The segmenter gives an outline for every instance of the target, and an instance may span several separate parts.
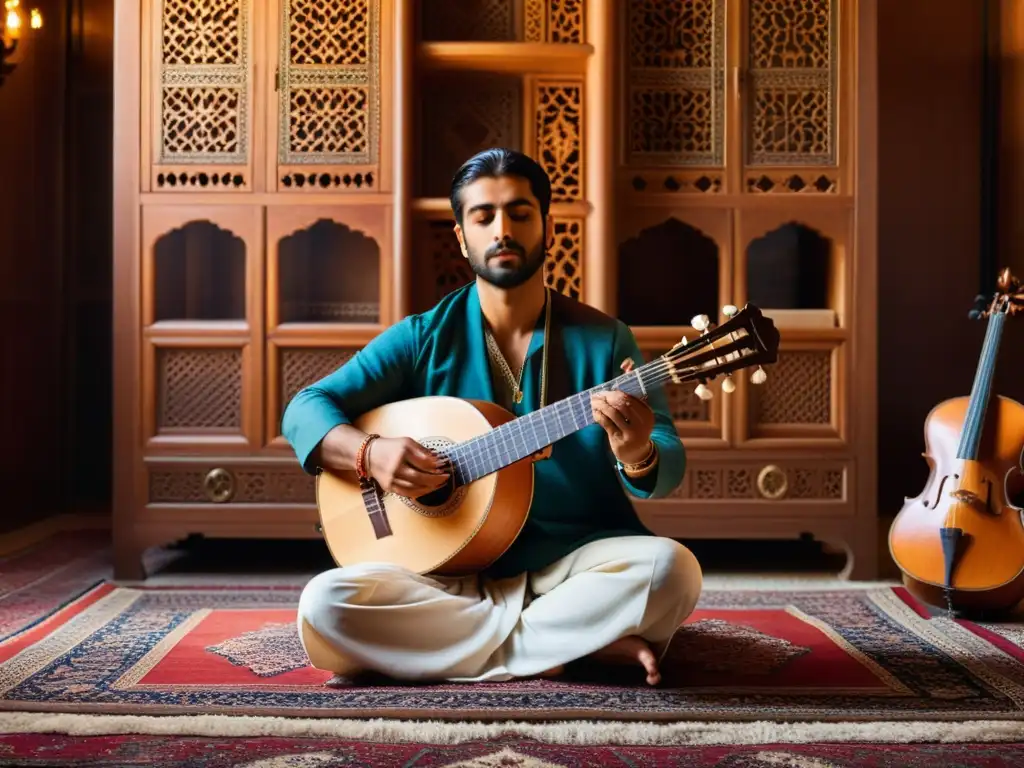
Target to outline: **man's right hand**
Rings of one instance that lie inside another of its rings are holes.
[[[411,438],[387,438],[381,437],[373,440],[368,449],[366,465],[369,473],[379,484],[383,490],[411,498],[419,497],[442,487],[447,483],[449,476],[444,470],[444,461]]]

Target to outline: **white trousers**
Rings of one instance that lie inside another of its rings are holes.
[[[357,564],[328,570],[309,580],[301,595],[298,612],[299,635],[313,667],[344,675],[365,669],[406,680],[497,681],[533,676],[591,654],[618,639],[634,634],[648,641],[660,660],[675,630],[693,610],[701,592],[703,572],[690,550],[672,539],[650,536],[627,536],[592,541],[541,570],[498,580],[478,576],[456,577],[423,576],[391,564]]]

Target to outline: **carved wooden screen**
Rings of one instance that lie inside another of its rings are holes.
[[[584,36],[584,0],[417,0],[418,21],[422,41],[539,42],[564,43],[582,43]]]
[[[144,174],[144,184],[156,191],[249,191],[253,182],[253,6],[250,0],[213,0],[198,4],[187,0],[154,0],[144,6],[148,19],[148,46],[144,47],[152,62],[143,79],[144,106],[143,125],[148,140],[143,143],[144,160],[149,162],[148,174]]]
[[[839,73],[839,0],[816,0],[797,4],[788,0],[748,0],[744,96],[744,132],[745,184],[748,192],[773,193],[803,192],[813,194],[839,192],[839,137],[837,118],[842,92]]]
[[[382,98],[389,68],[385,63],[391,46],[382,37],[381,0],[348,0],[342,3],[331,3],[326,0],[278,0],[275,41],[275,75],[273,79],[272,124],[273,184],[279,190],[296,191],[383,192],[390,188],[382,171],[382,139],[385,129],[382,114]]]
[[[726,145],[726,4],[725,0],[630,0],[627,5],[626,70],[623,161],[636,172],[631,182],[639,191],[715,193],[722,190]]]

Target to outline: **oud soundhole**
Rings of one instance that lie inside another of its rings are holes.
[[[423,496],[412,499],[402,496],[397,496],[401,501],[416,512],[427,517],[441,517],[449,515],[458,509],[465,497],[466,486],[455,488],[453,480],[449,477],[449,483],[445,486]],[[454,441],[441,437],[431,437],[416,440],[423,446],[434,451],[440,451],[454,445]]]

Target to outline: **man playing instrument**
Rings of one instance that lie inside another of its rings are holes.
[[[334,568],[315,576],[303,589],[298,612],[299,634],[313,666],[342,675],[369,670],[407,681],[493,681],[558,674],[574,660],[641,665],[651,686],[660,683],[659,663],[675,630],[694,609],[702,587],[702,572],[692,552],[676,541],[651,534],[638,519],[630,499],[665,497],[681,482],[687,460],[661,390],[656,388],[643,400],[615,390],[592,395],[595,423],[553,444],[550,456],[534,464],[535,490],[527,521],[513,545],[485,571],[466,577],[421,575],[391,563],[357,563]],[[535,161],[516,151],[492,148],[469,159],[454,176],[450,199],[462,253],[476,275],[475,281],[447,295],[432,310],[407,317],[385,330],[338,370],[299,392],[285,410],[282,429],[305,471],[353,471],[361,454],[365,470],[387,492],[416,498],[443,486],[448,479],[442,459],[410,438],[368,436],[352,424],[361,414],[390,402],[434,394],[492,401],[519,416],[617,377],[643,358],[626,324],[546,287],[543,266],[554,235],[549,177]]]

